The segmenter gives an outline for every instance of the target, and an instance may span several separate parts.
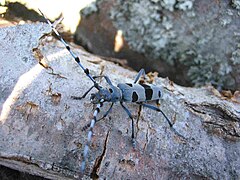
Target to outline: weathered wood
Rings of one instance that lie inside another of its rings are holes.
[[[0,110],[1,114],[0,121],[0,164],[12,168],[53,179],[68,179],[83,177],[80,173],[81,154],[87,138],[87,132],[82,129],[89,121],[92,116],[92,106],[87,98],[80,101],[72,100],[71,96],[82,95],[92,84],[60,43],[54,40],[43,39],[38,47],[39,39],[51,31],[46,24],[26,25],[0,29]],[[210,87],[197,88],[186,88],[173,84],[167,79],[155,78],[154,83],[163,86],[164,96],[161,102],[161,108],[174,123],[175,130],[187,139],[183,139],[171,130],[161,114],[145,108],[139,111],[138,105],[127,104],[130,110],[135,115],[137,148],[133,149],[131,143],[131,122],[119,104],[115,105],[110,115],[96,125],[88,161],[85,177],[115,179],[168,179],[179,178],[240,179],[240,131],[239,127],[240,117],[240,106],[238,101],[224,98],[219,95],[216,90]],[[80,49],[74,48],[75,52],[81,57],[83,65],[89,68],[92,75],[107,74],[115,84],[122,82],[132,82],[137,73],[122,68],[110,62],[105,61]],[[100,112],[106,111],[109,106],[106,102]],[[140,118],[137,118],[138,112],[140,112]]]

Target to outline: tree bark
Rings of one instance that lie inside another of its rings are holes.
[[[88,158],[86,171],[84,176],[80,172],[81,155],[87,140],[87,130],[83,130],[92,117],[93,109],[88,97],[79,101],[71,99],[71,96],[81,96],[92,84],[59,41],[51,40],[44,35],[51,31],[47,24],[27,24],[23,25],[0,29],[0,109],[1,114],[0,121],[0,164],[11,168],[52,179],[96,178],[119,179],[168,179],[185,178],[194,179],[198,178],[213,179],[240,179],[240,131],[239,127],[240,113],[239,97],[238,92],[230,98],[223,97],[219,92],[212,87],[192,88],[181,87],[168,80],[157,77],[147,77],[155,84],[162,86],[163,95],[160,108],[174,124],[172,129],[161,114],[146,108],[139,109],[137,104],[126,104],[134,116],[135,121],[136,149],[133,149],[131,142],[131,122],[127,115],[117,102],[109,116],[96,124]],[[89,69],[92,75],[107,74],[115,85],[121,82],[133,82],[137,73],[123,68],[111,62],[106,61],[97,56],[90,54],[79,48],[73,47],[74,51],[78,54],[83,65]],[[110,104],[104,103],[100,114],[105,113]],[[104,80],[100,83],[104,85]]]

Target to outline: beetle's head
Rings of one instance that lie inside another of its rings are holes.
[[[111,94],[107,89],[103,89],[103,88],[98,91],[99,92],[93,93],[91,94],[90,99],[93,104],[97,104],[101,102],[100,101],[103,99],[105,101],[110,101],[111,99]]]
[[[96,93],[92,93],[90,99],[93,104],[98,104],[103,99],[105,101],[111,102],[115,102],[120,101],[122,96],[121,91],[120,89],[114,86],[112,86],[108,89],[102,88]]]

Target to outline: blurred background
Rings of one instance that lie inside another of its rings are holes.
[[[69,31],[73,34],[76,30],[76,28],[80,21],[80,10],[87,6],[91,4],[94,0],[67,0],[69,1],[63,0],[50,0],[46,1],[38,0],[2,0],[0,1],[1,7],[0,13],[2,14],[1,25],[2,27],[3,25],[3,20],[6,19],[12,22],[20,23],[21,24],[29,22],[44,21],[38,12],[38,9],[42,10],[47,16],[48,18],[52,20],[52,21],[56,19],[61,15],[64,17],[62,23],[65,31]]]

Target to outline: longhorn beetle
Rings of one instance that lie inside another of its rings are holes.
[[[169,119],[162,110],[155,106],[146,103],[152,101],[158,101],[162,96],[162,91],[160,87],[155,85],[149,84],[137,84],[141,76],[145,76],[144,68],[140,70],[133,83],[119,83],[117,86],[113,85],[111,81],[108,76],[92,76],[89,71],[89,69],[84,67],[81,63],[80,58],[73,52],[69,46],[58,32],[54,26],[45,16],[39,8],[40,12],[52,29],[58,38],[64,45],[71,55],[81,68],[89,79],[93,82],[93,86],[92,86],[80,97],[71,96],[73,99],[77,99],[79,100],[86,97],[89,92],[94,88],[96,88],[98,92],[90,94],[90,100],[93,104],[97,104],[93,114],[93,118],[88,126],[90,127],[88,134],[87,140],[87,144],[85,146],[83,153],[83,159],[81,167],[81,171],[84,172],[86,164],[87,157],[90,144],[93,133],[93,129],[96,122],[106,117],[110,112],[113,106],[118,101],[123,109],[124,109],[131,121],[132,134],[131,135],[133,147],[135,147],[136,143],[134,133],[134,124],[133,117],[131,113],[128,109],[123,103],[128,102],[135,103],[139,105],[156,111],[161,113],[164,117],[168,123],[171,129],[178,135],[185,138],[177,132],[173,127],[173,125]],[[102,118],[97,119],[97,116],[104,102],[111,102],[110,108],[105,112]],[[96,82],[95,78],[104,78],[110,87],[109,89],[105,88],[101,86]]]

